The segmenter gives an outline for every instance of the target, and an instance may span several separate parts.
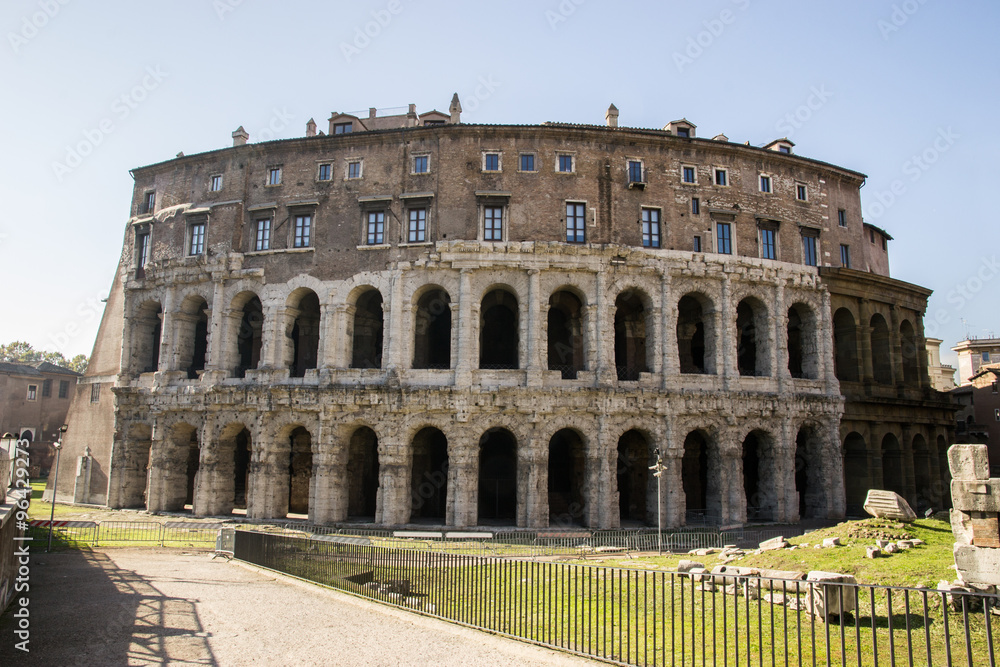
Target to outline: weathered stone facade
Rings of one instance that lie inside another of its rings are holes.
[[[421,128],[414,113],[395,127],[335,134],[349,117],[333,114],[329,136],[243,145],[138,169],[132,217],[111,302],[122,304],[118,324],[101,328],[123,351],[115,382],[114,433],[88,433],[90,439],[108,440],[106,504],[217,515],[242,507],[257,519],[304,514],[317,523],[363,520],[383,525],[408,524],[618,527],[623,522],[656,523],[658,502],[650,466],[658,447],[668,468],[659,505],[665,525],[843,517],[845,509],[841,424],[846,402],[838,381],[831,293],[820,265],[853,244],[856,263],[880,249],[861,246],[872,232],[861,223],[859,190],[864,175],[778,151],[677,136],[677,132],[582,126],[469,126],[457,124],[456,100],[451,113]],[[921,338],[919,293],[906,318]],[[834,282],[864,281],[866,273],[843,268]],[[865,262],[870,271],[887,270],[888,258]],[[903,295],[909,287],[885,277],[883,283]]]

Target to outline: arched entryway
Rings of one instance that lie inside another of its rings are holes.
[[[698,293],[685,294],[678,302],[676,330],[680,372],[687,374],[710,374],[715,372],[714,328],[712,314],[712,302],[705,295]]]
[[[619,499],[619,515],[622,522],[656,523],[657,512],[655,495],[650,502],[650,489],[652,477],[649,466],[656,462],[652,459],[650,443],[646,436],[638,430],[633,429],[626,432],[619,438],[617,449],[617,472],[616,476]]]
[[[585,507],[587,500],[584,493],[586,470],[586,457],[584,443],[579,433],[572,429],[562,429],[554,434],[550,440],[548,451],[548,484],[549,524],[557,526],[583,525],[585,520]]]
[[[584,340],[583,305],[578,296],[567,290],[556,291],[550,298],[547,319],[547,337],[548,369],[561,371],[563,379],[575,379],[579,371],[585,369],[584,352]]]
[[[299,426],[293,429],[289,435],[288,492],[288,513],[309,515],[309,505],[313,455],[311,434],[306,428]]]
[[[301,287],[289,297],[288,304],[294,314],[289,335],[289,346],[286,359],[291,377],[304,377],[307,370],[316,369],[318,365],[318,354],[321,313],[319,299],[314,291]]]
[[[368,289],[357,297],[354,307],[354,311],[352,331],[352,345],[351,368],[381,368],[382,364],[383,340],[383,299],[381,293],[375,289]]]
[[[240,378],[245,377],[246,371],[256,369],[260,362],[263,338],[264,320],[262,303],[256,294],[248,291],[237,295],[233,302],[233,312],[239,323],[235,339],[236,364],[233,370],[234,377]]]
[[[415,316],[413,369],[448,369],[451,364],[451,351],[452,325],[450,296],[445,290],[438,288],[430,288],[421,295],[417,302]]]
[[[370,427],[361,427],[354,431],[349,440],[347,470],[348,492],[348,518],[373,521],[376,513],[379,476],[378,438]]]
[[[774,439],[772,435],[764,431],[754,430],[745,437],[742,447],[743,486],[746,499],[747,521],[772,521],[776,519],[778,481],[775,474]]]
[[[496,288],[487,293],[481,301],[480,332],[480,369],[519,369],[519,314],[517,297],[511,292],[503,288]]]
[[[435,523],[443,523],[446,516],[448,467],[448,442],[443,432],[436,428],[427,427],[420,430],[414,437],[412,445],[411,492],[411,521],[428,520]]]
[[[826,518],[828,512],[825,473],[825,462],[823,456],[821,430],[813,425],[807,425],[800,428],[796,437],[795,466],[795,484],[798,501],[798,510],[800,519]]]
[[[639,379],[640,373],[649,372],[647,344],[647,312],[645,295],[634,290],[623,292],[617,296],[615,306],[615,361],[618,380],[623,381],[634,381]]]
[[[517,501],[517,442],[513,434],[502,428],[493,428],[484,433],[480,440],[479,447],[478,514],[480,522],[496,523],[509,525],[516,521]]]
[[[709,456],[710,443],[707,434],[700,430],[689,432],[685,439],[682,463],[682,483],[686,506],[685,523],[691,525],[718,524],[721,520],[721,502],[718,486],[716,466],[711,463]]]

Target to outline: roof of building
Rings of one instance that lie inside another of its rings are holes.
[[[42,377],[43,373],[69,375],[76,377],[82,377],[81,373],[44,361],[25,364],[23,363],[0,362],[0,373],[4,373],[35,377]]]
[[[981,377],[988,375],[992,375],[996,378],[1000,379],[1000,364],[990,364],[979,367],[981,368],[970,378],[970,382]]]

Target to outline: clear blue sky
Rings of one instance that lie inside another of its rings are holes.
[[[0,312],[0,343],[18,339],[69,355],[91,352],[102,299],[113,278],[129,210],[133,167],[231,145],[231,131],[243,124],[254,140],[302,136],[310,116],[323,128],[330,112],[417,104],[418,110],[446,109],[454,91],[464,103],[463,121],[486,123],[538,123],[550,120],[601,124],[609,102],[621,108],[621,125],[655,127],[685,116],[704,138],[723,132],[732,140],[759,145],[788,134],[799,153],[868,174],[862,196],[867,220],[890,231],[892,276],[932,288],[926,333],[944,339],[946,349],[966,335],[1000,334],[1000,267],[994,265],[1000,246],[991,159],[1000,153],[995,121],[1000,103],[1000,42],[994,37],[1000,18],[998,3],[931,0],[815,2],[720,0],[699,3],[559,0],[484,3],[413,0],[338,2],[267,2],[263,0],[183,0],[155,3],[115,0],[6,0],[0,10],[0,70],[3,80],[0,243],[4,283]]]

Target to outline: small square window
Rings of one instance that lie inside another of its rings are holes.
[[[850,253],[849,245],[841,244],[840,247],[841,265],[845,268],[851,268]]]
[[[100,399],[100,384],[95,383],[91,385],[90,403],[98,403]]]
[[[42,397],[45,398],[51,397],[52,383],[52,379],[44,379],[42,386]]]
[[[728,173],[726,169],[715,169],[714,174],[715,185],[720,186],[728,186]]]
[[[693,237],[693,252],[702,252],[702,241],[701,237],[697,235]]]
[[[807,186],[804,184],[796,184],[796,196],[797,200],[802,201],[807,201],[808,197]]]
[[[811,266],[817,266],[817,255],[816,236],[803,236],[803,253],[804,264]]]
[[[329,163],[323,163],[318,166],[317,180],[322,181],[327,181],[331,180],[332,176],[332,165]]]
[[[520,171],[525,172],[536,172],[535,163],[535,154],[520,154]]]
[[[642,208],[642,247],[657,248],[661,247],[660,209],[656,209]]]
[[[334,135],[348,134],[353,132],[353,122],[346,122],[344,123],[338,123],[334,124]]]
[[[500,153],[484,153],[483,160],[483,171],[490,172],[495,172],[500,171]]]
[[[838,225],[841,227],[847,227],[846,210],[844,209],[838,209]]]
[[[189,234],[188,256],[200,255],[204,252],[204,248],[206,225],[204,222],[190,224]]]
[[[574,172],[574,156],[566,154],[562,154],[558,156],[558,171],[564,173],[570,173]]]
[[[731,227],[730,223],[716,223],[716,252],[723,254],[732,254],[732,242]]]
[[[484,240],[491,241],[503,241],[503,231],[502,227],[503,217],[503,207],[497,206],[488,206],[484,208]]]
[[[429,169],[429,156],[425,155],[419,155],[413,157],[413,174],[421,174],[428,173]]]
[[[696,170],[694,166],[682,166],[682,182],[692,184],[696,183]]]
[[[271,167],[268,171],[268,177],[267,186],[276,186],[281,184],[282,171],[280,167]]]
[[[776,260],[776,234],[774,229],[766,228],[762,228],[760,231],[761,243],[761,257],[765,259]]]
[[[780,145],[779,148],[779,152],[785,154],[789,154],[791,153],[791,149],[789,146],[785,145]]]
[[[223,182],[223,176],[218,174],[211,176],[210,181],[210,191],[215,192],[221,191]]]
[[[686,127],[678,127],[676,130],[676,136],[684,138],[690,138],[690,129]]]
[[[382,211],[370,211],[367,216],[366,235],[365,241],[367,245],[379,245],[384,243],[385,233],[385,213]]]
[[[362,178],[362,171],[363,164],[361,160],[353,160],[348,162],[346,174],[346,179],[358,179]]]
[[[700,199],[696,197],[691,199],[691,213],[694,215],[700,215]]]
[[[271,229],[271,218],[257,219],[256,226],[255,244],[254,247],[255,251],[264,251],[270,249]]]
[[[578,203],[568,202],[566,206],[566,240],[570,243],[585,243],[585,229],[586,205],[582,203]]]
[[[760,191],[763,193],[771,193],[772,190],[771,185],[771,176],[761,175],[760,178]]]
[[[408,218],[408,234],[407,239],[409,243],[416,243],[426,241],[426,224],[427,210],[424,208],[409,209]]]
[[[293,247],[298,248],[303,248],[311,246],[311,214],[301,214],[295,216],[294,227],[294,232]]]
[[[58,398],[63,399],[68,398],[69,386],[69,381],[61,380],[59,385]]]

